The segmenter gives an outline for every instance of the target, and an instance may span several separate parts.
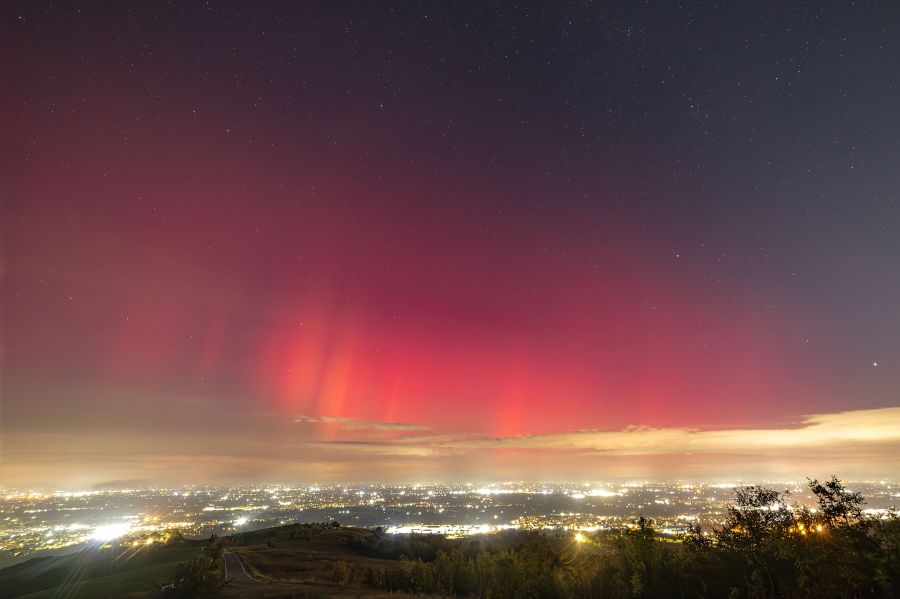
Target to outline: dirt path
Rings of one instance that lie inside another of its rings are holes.
[[[226,579],[230,580],[232,584],[243,587],[246,586],[252,586],[262,584],[261,582],[251,577],[246,570],[238,555],[231,552],[224,552],[225,566],[225,571]]]

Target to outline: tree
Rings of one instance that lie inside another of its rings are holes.
[[[793,551],[784,545],[790,542],[789,534],[795,523],[793,512],[788,508],[790,493],[776,491],[758,486],[748,486],[735,489],[735,505],[729,506],[724,527],[715,533],[720,547],[738,559],[732,560],[732,568],[737,570],[741,561],[746,565],[746,570],[741,573],[746,587],[755,593],[760,579],[764,579],[772,597],[780,595],[776,581],[779,571],[792,569]]]
[[[219,578],[219,574],[215,560],[211,559],[204,551],[199,555],[179,564],[176,568],[175,576],[172,582],[160,588],[161,597],[175,599],[188,599],[196,597],[211,597],[219,594],[224,584]]]
[[[862,520],[862,506],[866,503],[860,493],[848,491],[837,477],[832,475],[831,479],[823,484],[815,479],[807,479],[810,489],[817,499],[820,511],[827,525],[833,528],[837,526],[845,526]]]

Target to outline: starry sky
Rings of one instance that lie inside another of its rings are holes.
[[[2,485],[86,486],[110,480],[164,482],[484,479],[814,475],[824,466],[847,476],[900,476],[900,7],[895,2],[616,2],[601,3],[340,3],[6,4],[0,16],[2,199]]]

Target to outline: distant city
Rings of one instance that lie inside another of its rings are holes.
[[[120,543],[136,545],[164,542],[172,536],[199,537],[234,534],[255,529],[299,522],[333,522],[362,527],[381,527],[385,534],[442,534],[450,536],[489,534],[509,529],[584,531],[612,530],[632,527],[639,516],[652,518],[661,534],[678,537],[695,524],[708,530],[722,522],[734,488],[742,484],[735,482],[708,483],[634,481],[630,482],[563,484],[509,483],[495,484],[363,485],[203,487],[164,489],[114,489],[108,490],[44,492],[3,490],[0,499],[0,567],[38,555],[61,553],[92,544]],[[886,514],[900,503],[900,481],[864,481],[848,485],[866,497],[868,514]],[[774,489],[791,491],[793,506],[813,505],[804,481],[772,481],[759,483]]]

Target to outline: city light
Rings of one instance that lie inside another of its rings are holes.
[[[96,528],[92,534],[92,539],[103,542],[108,542],[126,535],[131,529],[131,522],[123,522],[121,523],[116,523],[103,525]]]
[[[229,487],[134,489],[54,493],[9,490],[2,499],[4,517],[0,519],[0,557],[17,559],[82,544],[104,543],[127,536],[130,544],[144,546],[174,538],[202,538],[290,523],[338,521],[342,526],[381,528],[384,534],[446,535],[451,538],[500,533],[510,530],[565,532],[573,543],[593,543],[592,533],[637,529],[636,519],[642,515],[652,520],[657,533],[676,541],[697,524],[708,530],[723,523],[733,490],[714,484],[640,480],[610,483],[494,483],[481,486],[469,483],[421,485],[356,486],[324,485],[297,487],[276,486],[255,488]],[[857,486],[869,500],[864,516],[887,520],[900,495],[899,483],[878,481]],[[791,535],[823,538],[829,532],[812,508],[813,520],[794,523]],[[792,508],[812,502],[800,492],[801,482],[768,481],[798,489]],[[134,515],[110,520],[110,510],[131,510]],[[766,512],[783,504],[764,506]]]
[[[615,497],[621,494],[605,489],[598,488],[591,491],[590,495],[596,497]]]

